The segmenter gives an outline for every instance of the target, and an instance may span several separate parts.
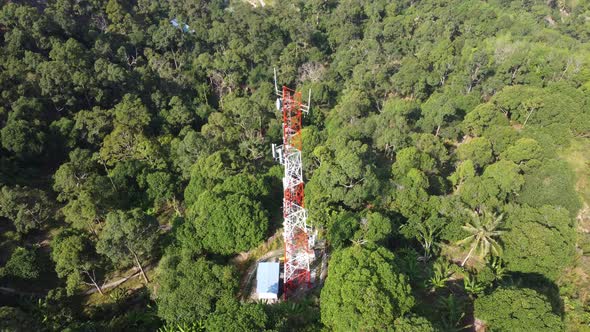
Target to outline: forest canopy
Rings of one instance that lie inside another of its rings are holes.
[[[88,0],[0,1],[0,331],[22,331],[460,331],[484,327],[489,331],[587,331],[590,321],[589,209],[590,199],[590,2],[568,0],[452,0],[398,1],[319,0],[299,1],[271,0],[155,1]],[[282,142],[282,118],[275,106],[274,68],[280,84],[311,94],[311,111],[303,118],[302,155],[308,222],[317,232],[315,281],[299,298],[270,304],[253,301],[250,276],[257,260],[283,247],[281,237],[283,168],[272,159],[271,144]]]

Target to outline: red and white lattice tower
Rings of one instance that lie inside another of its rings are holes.
[[[302,286],[308,287],[311,281],[310,264],[314,258],[313,246],[315,239],[311,227],[307,225],[307,211],[304,207],[304,183],[303,179],[301,150],[302,146],[301,134],[302,122],[302,114],[309,112],[309,105],[303,105],[301,101],[301,92],[295,91],[283,86],[282,94],[278,91],[277,108],[282,112],[283,128],[283,143],[280,147],[273,145],[273,155],[284,167],[283,187],[284,191],[283,204],[283,235],[285,246],[284,279],[284,293],[285,299]]]

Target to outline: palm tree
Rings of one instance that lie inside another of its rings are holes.
[[[477,253],[478,257],[482,258],[490,254],[493,256],[500,256],[502,249],[498,242],[494,238],[500,235],[502,231],[498,229],[503,219],[503,214],[497,215],[492,213],[488,213],[485,209],[482,209],[478,212],[471,212],[472,216],[471,223],[467,223],[461,227],[471,235],[456,243],[459,245],[469,245],[470,249],[467,255],[461,264],[462,267],[474,253]]]
[[[424,250],[424,256],[420,257],[421,260],[426,261],[430,260],[434,252],[436,245],[436,240],[439,230],[438,226],[430,224],[424,223],[418,224],[418,239]]]

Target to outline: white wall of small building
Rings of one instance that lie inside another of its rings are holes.
[[[273,293],[259,293],[257,294],[259,299],[274,299],[274,300],[278,299],[277,294]]]

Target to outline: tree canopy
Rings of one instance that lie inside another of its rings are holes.
[[[104,228],[101,231],[96,247],[97,252],[106,256],[116,265],[124,266],[134,264],[140,269],[146,282],[148,281],[142,267],[141,260],[150,257],[155,248],[158,237],[158,224],[155,218],[146,214],[138,208],[130,211],[115,211],[108,214],[106,220]]]
[[[159,282],[161,287],[158,293],[156,301],[158,305],[158,315],[170,322],[180,322],[190,323],[203,319],[216,308],[216,303],[225,297],[232,297],[237,285],[233,275],[234,271],[229,267],[221,266],[201,258],[195,261],[191,261],[174,256],[164,256],[159,268]],[[259,324],[257,321],[258,317],[245,318],[244,324]],[[219,315],[223,315],[224,310],[231,310],[231,305],[226,309],[220,309]],[[216,316],[213,320],[221,318],[221,316]],[[244,312],[245,317],[250,313]],[[254,321],[248,322],[249,318]]]
[[[55,269],[58,275],[66,278],[66,288],[69,294],[73,294],[76,289],[86,280],[101,292],[96,276],[95,270],[100,267],[101,263],[100,259],[93,250],[92,243],[85,234],[78,231],[64,231],[55,238],[52,243],[52,250],[51,254],[52,258],[55,263]]]
[[[504,243],[504,257],[510,270],[528,273],[537,273],[552,279],[556,279],[565,267],[569,265],[574,258],[574,245],[576,237],[566,210],[559,207],[544,206],[539,209],[524,206],[515,208],[508,214],[506,226],[509,230],[500,237]]]
[[[216,330],[318,331],[331,330],[457,331],[470,328],[474,303],[502,304],[508,291],[532,298],[540,309],[545,300],[520,290],[542,280],[553,304],[564,303],[552,329],[580,331],[588,327],[588,233],[590,122],[590,5],[588,1],[558,0],[287,1],[225,0],[204,1],[108,0],[5,1],[0,1],[0,288],[2,292],[1,317],[11,316],[8,329],[20,324],[27,330]],[[302,117],[301,152],[304,187],[303,203],[315,239],[312,287],[278,303],[255,303],[255,262],[282,257],[283,167],[272,158],[271,145],[283,141],[283,115],[276,110],[275,84],[299,91],[311,107]],[[523,325],[512,321],[511,329],[486,316],[490,329],[519,330]],[[20,294],[34,295],[34,306]],[[128,276],[141,273],[141,284]]]
[[[406,277],[398,271],[393,263],[394,255],[386,249],[381,247],[365,248],[356,246],[339,251],[332,257],[325,286],[322,291],[321,298],[322,322],[336,331],[344,331],[364,329],[375,331],[394,325],[395,320],[409,311],[414,304],[414,300]]]
[[[492,294],[476,299],[474,306],[475,306],[474,313],[476,318],[483,320],[487,328],[491,331],[511,331],[524,330],[547,331],[561,331],[564,327],[560,317],[554,313],[551,304],[545,296],[531,289],[503,288],[496,289]]]

